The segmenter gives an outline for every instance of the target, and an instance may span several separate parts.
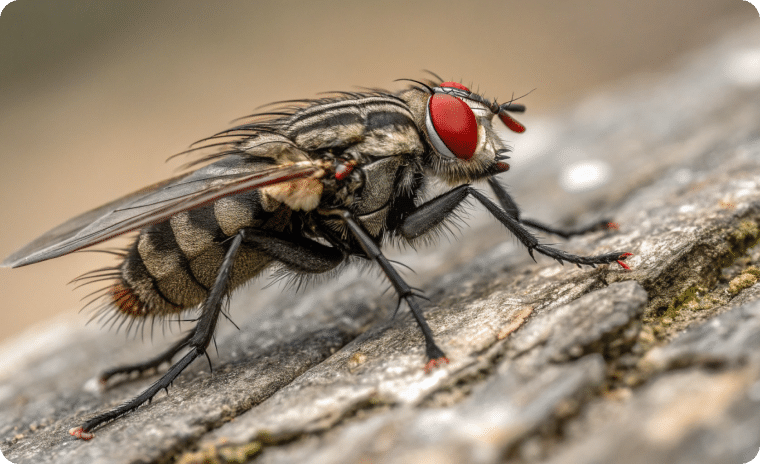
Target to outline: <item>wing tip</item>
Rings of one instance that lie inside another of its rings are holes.
[[[0,268],[17,268],[49,259],[51,257],[46,257],[44,253],[38,251],[30,254],[28,253],[24,254],[16,253],[12,254],[0,263]]]
[[[10,256],[0,263],[0,268],[15,268],[23,266],[27,264],[32,264],[24,261],[27,259],[23,258],[19,259],[12,256]]]
[[[19,257],[19,251],[17,251],[6,257],[0,264],[0,268],[13,268],[19,266],[21,261],[23,261],[23,257]]]

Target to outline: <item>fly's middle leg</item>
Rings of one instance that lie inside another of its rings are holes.
[[[426,372],[440,364],[449,362],[444,353],[436,344],[431,330],[421,310],[414,299],[421,296],[416,293],[414,289],[407,284],[383,254],[377,245],[349,211],[342,211],[341,215],[351,233],[358,241],[368,258],[376,262],[381,268],[401,299],[405,300],[424,336],[428,361],[425,367]]]

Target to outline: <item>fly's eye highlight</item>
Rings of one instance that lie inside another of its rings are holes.
[[[446,157],[468,160],[472,157],[477,147],[478,129],[476,118],[472,110],[462,99],[446,94],[434,94],[429,98],[426,115],[426,128],[432,144],[437,152]],[[462,84],[457,84],[462,88],[467,89]]]

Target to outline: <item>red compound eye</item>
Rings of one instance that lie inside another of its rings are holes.
[[[429,137],[436,151],[444,156],[466,160],[471,158],[477,148],[478,128],[476,118],[469,106],[461,99],[445,94],[434,94],[429,99],[426,118],[426,125]]]
[[[469,93],[470,91],[468,88],[461,84],[456,82],[452,82],[448,81],[450,82],[444,82],[439,85],[439,87],[446,87],[459,89],[465,91]]]

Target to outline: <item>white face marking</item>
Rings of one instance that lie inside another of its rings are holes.
[[[470,161],[478,161],[485,164],[491,163],[495,156],[494,144],[486,129],[491,127],[491,122],[495,114],[486,107],[480,103],[471,101],[465,100],[472,110],[475,115],[478,126],[478,143],[474,154]]]

